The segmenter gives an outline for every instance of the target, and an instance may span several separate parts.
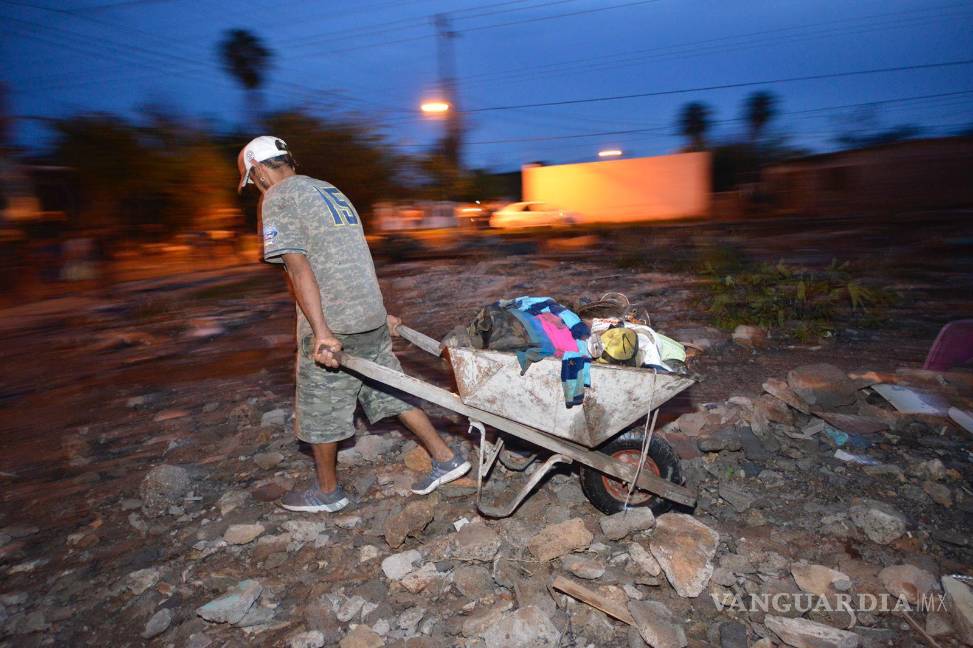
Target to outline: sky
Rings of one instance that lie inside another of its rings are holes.
[[[2,82],[8,87],[7,109],[15,118],[15,142],[36,151],[51,143],[46,119],[102,111],[134,118],[145,105],[158,106],[223,129],[252,130],[242,90],[223,69],[215,49],[226,29],[252,30],[275,55],[263,90],[269,110],[303,107],[324,116],[364,118],[380,127],[391,145],[406,153],[427,150],[443,132],[443,123],[420,114],[421,100],[437,96],[439,85],[435,15],[446,15],[451,28],[458,102],[466,126],[464,159],[468,166],[503,171],[534,161],[557,163],[594,160],[602,148],[620,148],[627,157],[675,152],[686,143],[676,127],[679,110],[688,101],[706,102],[713,111],[712,139],[726,142],[743,135],[742,104],[751,92],[766,89],[779,97],[779,114],[769,129],[795,145],[818,151],[829,150],[838,131],[916,124],[930,137],[968,130],[973,121],[973,2],[949,0],[481,0],[372,0],[300,2],[293,0],[0,0],[0,18],[4,25]]]

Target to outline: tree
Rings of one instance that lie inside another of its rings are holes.
[[[691,102],[684,106],[679,117],[679,125],[681,134],[690,140],[689,151],[701,151],[706,149],[705,135],[710,126],[711,109],[705,104],[700,102]]]
[[[226,30],[218,46],[219,55],[225,70],[245,89],[247,106],[246,112],[254,121],[258,121],[263,111],[261,88],[266,70],[273,56],[272,51],[265,47],[259,38],[251,32],[241,29]]]
[[[375,202],[401,197],[405,192],[406,179],[403,174],[406,168],[406,160],[395,151],[375,129],[366,124],[346,121],[329,121],[298,110],[272,114],[265,120],[268,131],[288,142],[298,165],[298,172],[334,183],[349,197],[359,212],[368,213]]]
[[[55,122],[56,139],[51,161],[74,169],[78,181],[80,196],[80,225],[84,227],[104,227],[123,234],[137,234],[147,226],[154,231],[175,232],[193,227],[214,211],[232,204],[233,190],[238,180],[234,162],[226,158],[207,133],[161,115],[149,115],[148,124],[135,125],[117,116],[104,114],[66,118]]]
[[[778,100],[775,95],[767,91],[758,91],[749,95],[745,103],[745,111],[744,118],[747,122],[751,145],[758,142],[767,123],[772,120],[776,113]]]
[[[859,148],[889,144],[915,138],[922,134],[922,128],[913,124],[902,124],[890,127],[884,126],[876,105],[864,106],[849,114],[838,116],[835,121],[839,131],[833,138],[834,142],[845,148]]]

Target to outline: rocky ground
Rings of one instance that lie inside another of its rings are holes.
[[[126,285],[108,295],[83,294],[5,312],[0,322],[3,350],[0,552],[0,645],[321,646],[773,646],[951,646],[973,642],[973,560],[970,434],[945,419],[899,414],[870,388],[876,382],[893,381],[934,390],[969,408],[971,383],[962,374],[934,377],[918,371],[936,327],[920,316],[874,332],[847,327],[814,345],[716,331],[699,311],[699,278],[677,272],[595,263],[574,253],[569,241],[554,251],[380,264],[389,309],[436,338],[496,298],[538,293],[570,298],[620,289],[649,311],[655,327],[700,348],[691,366],[705,379],[664,408],[659,431],[676,447],[699,506],[654,516],[644,509],[604,517],[585,498],[572,468],[554,474],[509,518],[492,521],[476,514],[474,480],[458,481],[423,499],[407,488],[429,459],[394,423],[365,428],[339,455],[341,477],[356,505],[334,516],[286,513],[273,503],[285,490],[309,481],[313,462],[291,433],[293,307],[278,271],[245,269]],[[448,388],[450,378],[437,360],[396,342],[407,371]],[[476,455],[463,418],[427,405],[435,424]],[[496,466],[483,497],[503,499],[523,476]],[[909,282],[909,309],[942,285],[927,277]],[[856,605],[870,594],[880,609]]]

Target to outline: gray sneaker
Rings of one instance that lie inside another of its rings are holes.
[[[329,493],[323,493],[319,487],[315,486],[303,491],[294,490],[284,495],[280,501],[280,505],[286,510],[301,512],[337,512],[349,504],[349,500],[342,488],[338,486],[335,490]]]
[[[413,493],[424,495],[430,493],[441,485],[458,479],[467,473],[471,467],[470,462],[466,460],[462,451],[457,447],[452,449],[454,457],[447,462],[432,461],[432,470],[415,482],[411,488]]]

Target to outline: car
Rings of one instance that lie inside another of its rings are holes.
[[[574,224],[578,220],[576,215],[547,203],[530,201],[513,203],[493,213],[490,219],[490,226],[494,228],[503,229],[562,226]]]

